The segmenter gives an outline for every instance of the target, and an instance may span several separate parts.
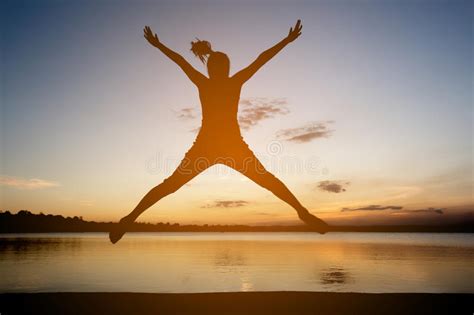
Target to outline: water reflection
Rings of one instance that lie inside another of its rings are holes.
[[[4,260],[9,258],[6,256],[12,255],[18,259],[22,259],[26,256],[30,258],[34,257],[39,253],[55,251],[57,252],[64,251],[78,251],[83,243],[80,238],[60,238],[62,237],[54,238],[26,238],[16,237],[14,238],[0,238],[0,255]]]
[[[350,274],[344,268],[338,267],[330,267],[330,268],[323,270],[320,274],[321,283],[325,285],[330,285],[345,284],[352,280]]]
[[[364,292],[474,292],[472,261],[474,257],[473,236],[448,234],[440,235],[412,234],[408,236],[403,234],[335,233],[324,236],[301,233],[187,233],[131,234],[115,247],[108,243],[105,234],[63,234],[27,236],[0,236],[0,291],[124,291],[147,292],[200,292],[233,291],[338,291]],[[125,271],[127,281],[122,280]]]
[[[215,257],[215,265],[219,267],[227,267],[240,266],[245,265],[245,262],[243,256],[239,253],[234,252],[232,249],[224,249],[218,251]]]

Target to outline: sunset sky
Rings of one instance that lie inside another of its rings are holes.
[[[284,182],[310,211],[331,223],[348,224],[376,223],[445,222],[473,215],[473,53],[472,40],[473,3],[468,1],[226,1],[2,1],[1,88],[1,133],[0,210],[40,212],[84,217],[89,220],[115,221],[130,212],[145,193],[169,175],[192,144],[201,120],[197,90],[177,66],[145,41],[141,30],[147,24],[157,33],[161,41],[182,55],[199,70],[206,73],[204,66],[190,51],[190,42],[197,37],[211,42],[214,49],[227,53],[231,60],[231,74],[245,67],[263,51],[281,40],[298,18],[303,22],[303,34],[260,70],[242,89],[240,114],[244,138],[265,166]],[[149,209],[139,220],[187,223],[284,224],[298,222],[294,210],[265,190],[234,171],[222,166],[211,168],[178,191]]]

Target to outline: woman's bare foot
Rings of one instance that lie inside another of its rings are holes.
[[[127,231],[128,227],[134,222],[126,216],[119,221],[119,223],[113,225],[111,230],[109,233],[109,237],[110,241],[114,244],[118,242],[123,236]]]
[[[330,226],[325,222],[312,214],[306,210],[298,213],[299,218],[309,226],[315,229],[318,233],[323,234],[327,233],[330,229]]]

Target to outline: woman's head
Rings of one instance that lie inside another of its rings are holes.
[[[229,77],[230,67],[230,61],[228,57],[225,53],[219,52],[212,52],[209,56],[207,60],[207,64],[208,72],[210,78],[225,78]]]
[[[210,78],[226,78],[229,76],[230,68],[230,61],[228,57],[225,53],[220,52],[216,52],[211,49],[211,44],[207,41],[202,41],[198,39],[196,42],[191,42],[191,51],[205,64],[207,64],[208,72]]]

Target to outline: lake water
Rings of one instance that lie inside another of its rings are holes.
[[[112,246],[105,233],[52,233],[48,234],[0,234],[0,292],[112,291],[133,292],[215,292],[238,291],[330,291],[353,292],[435,292],[474,293],[474,234],[378,233],[329,233],[325,235],[310,233],[129,233],[118,243]]]

